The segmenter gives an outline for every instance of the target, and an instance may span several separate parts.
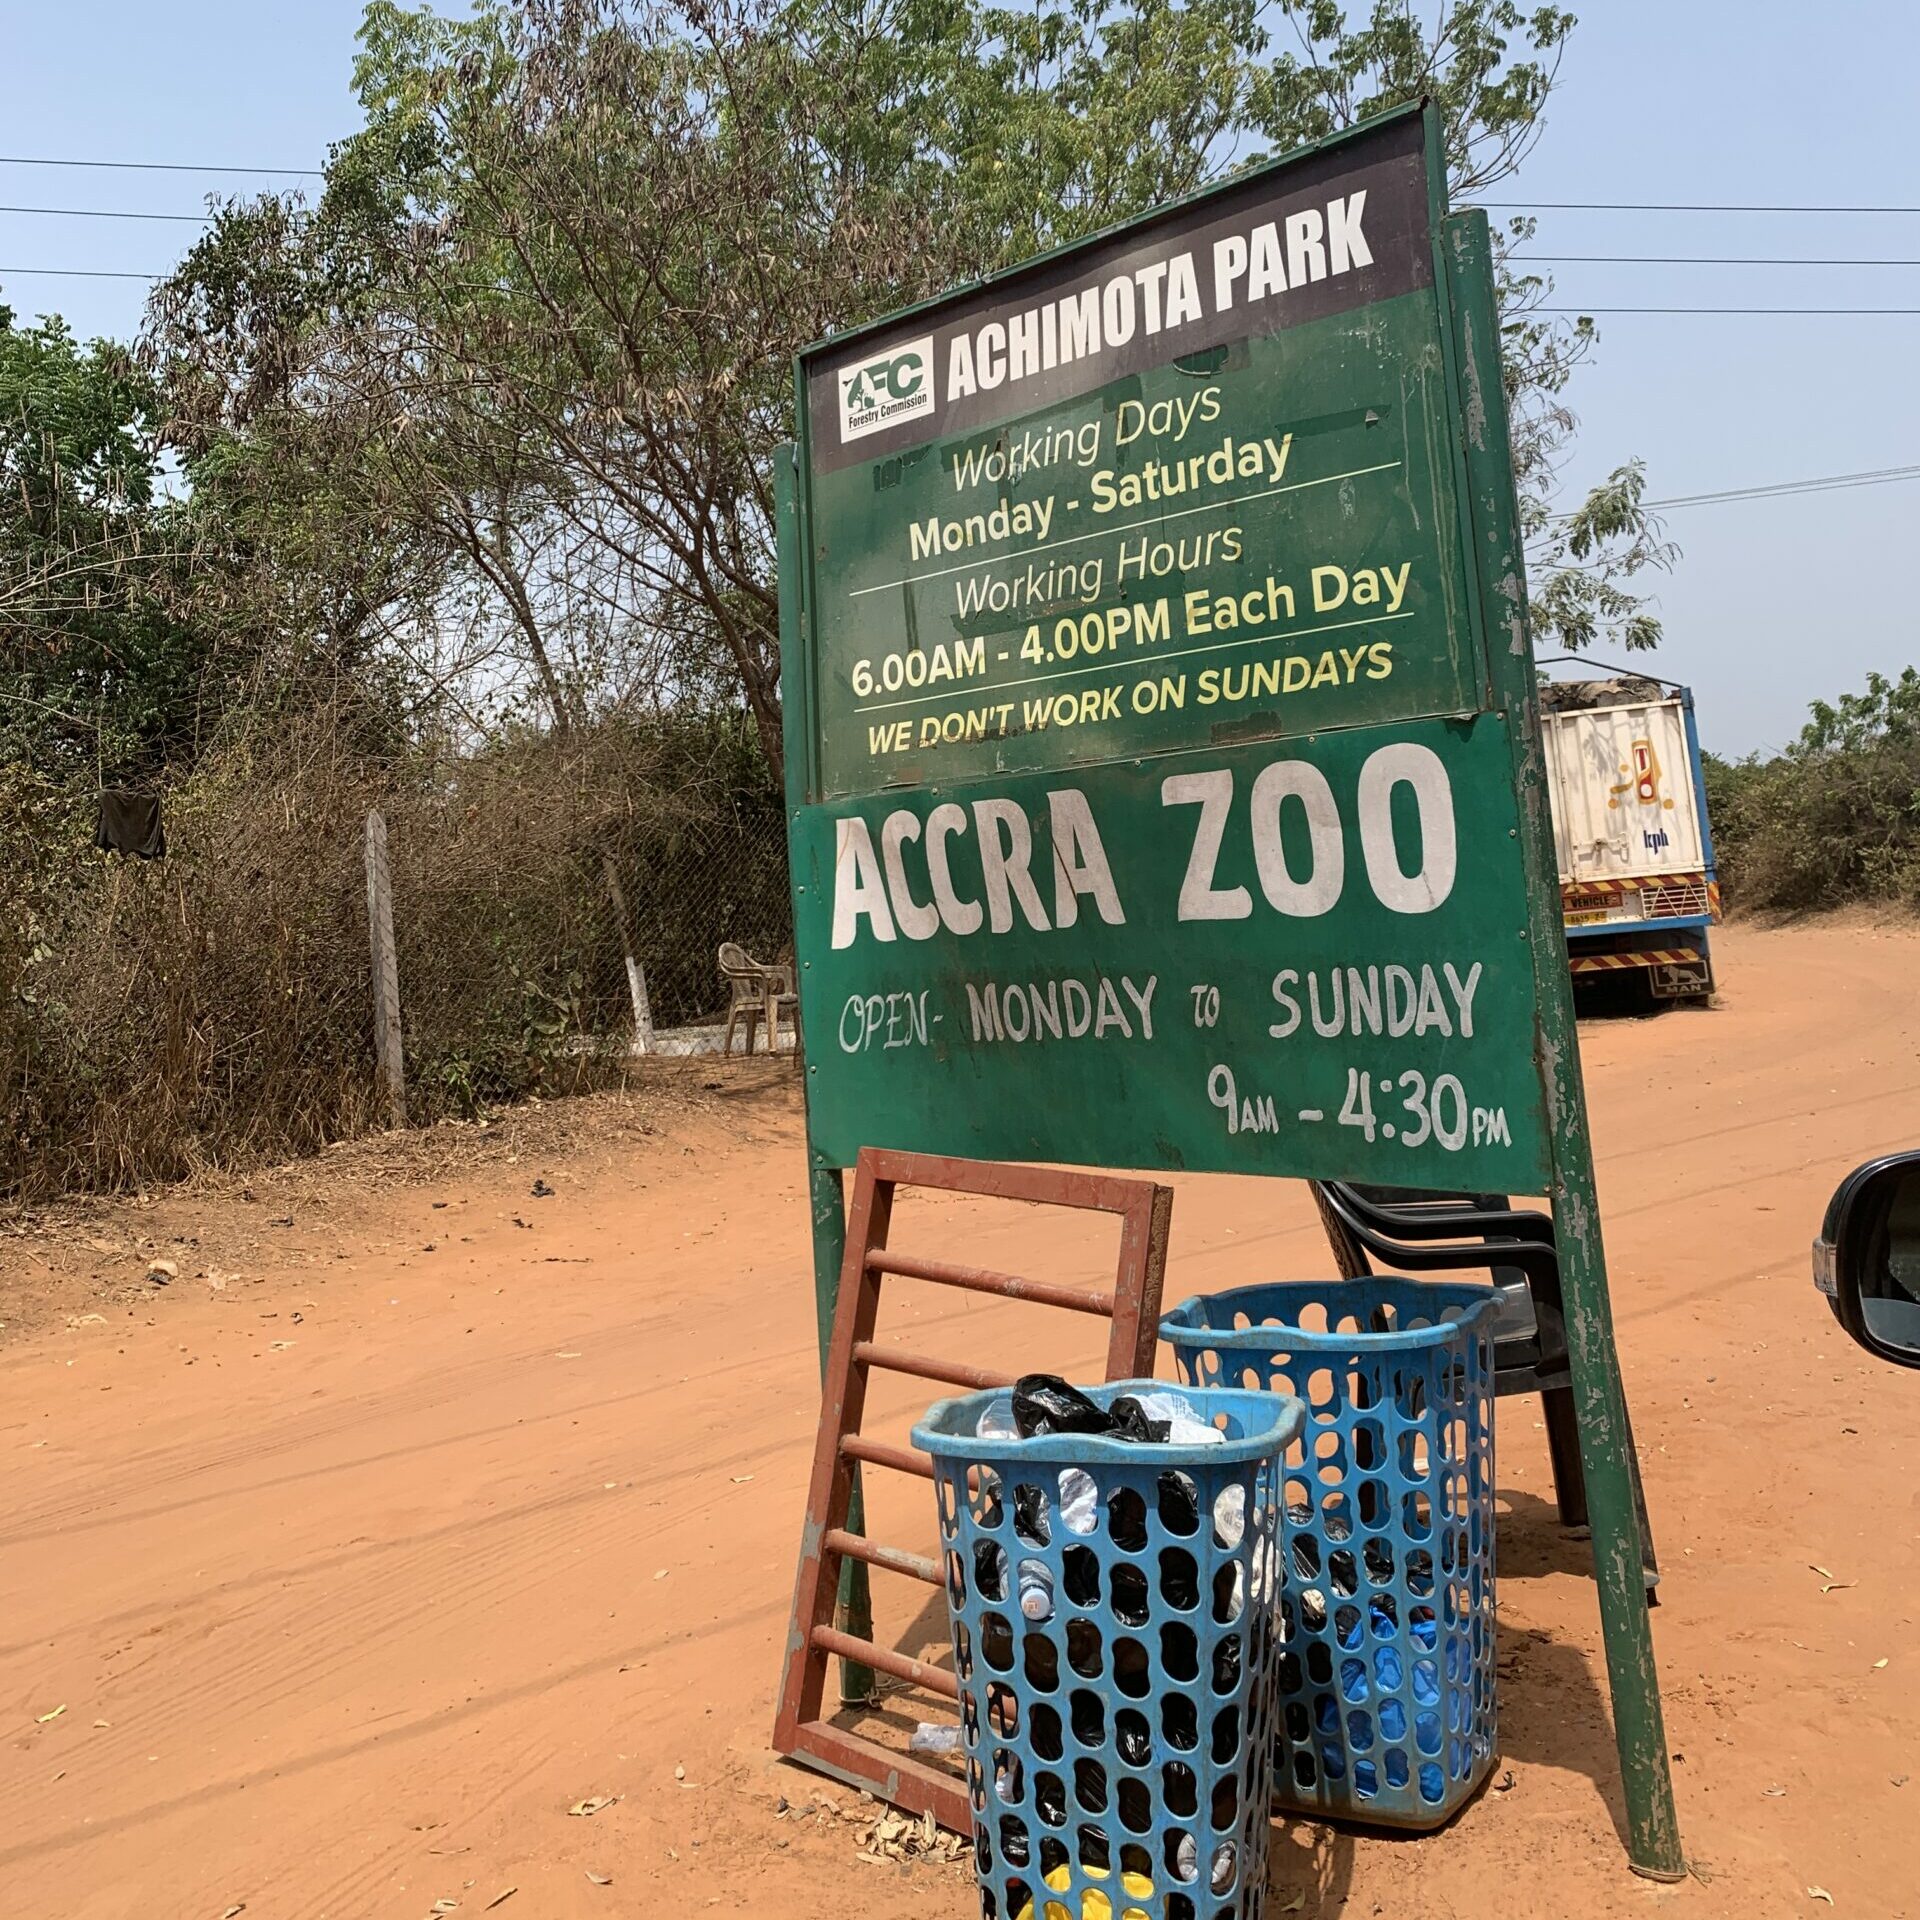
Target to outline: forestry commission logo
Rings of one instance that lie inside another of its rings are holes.
[[[889,348],[869,358],[840,369],[837,375],[840,410],[841,440],[844,444],[934,409],[934,341],[931,335]]]

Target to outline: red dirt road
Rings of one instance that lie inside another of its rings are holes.
[[[766,1753],[817,1402],[799,1113],[785,1071],[754,1067],[680,1111],[665,1094],[518,1120],[411,1184],[382,1183],[379,1142],[255,1184],[89,1212],[0,1242],[0,1722],[0,1914],[31,1920],[326,1920],[497,1911],[504,1920],[720,1912],[957,1918],[974,1910],[960,1870],[861,1862],[849,1822],[775,1817],[776,1798],[853,1800]],[[1501,1403],[1501,1734],[1512,1785],[1421,1842],[1293,1827],[1276,1836],[1271,1913],[1444,1917],[1920,1915],[1920,1479],[1920,1376],[1871,1363],[1842,1337],[1807,1281],[1807,1245],[1835,1179],[1867,1154],[1920,1142],[1920,934],[1830,925],[1722,937],[1723,1007],[1583,1028],[1620,1337],[1666,1580],[1655,1625],[1691,1880],[1657,1888],[1626,1873],[1588,1552],[1554,1524],[1544,1439],[1528,1401]],[[1197,1177],[1178,1181],[1168,1296],[1326,1268],[1304,1189]],[[902,1206],[895,1241],[1090,1281],[1110,1258],[1103,1229],[920,1199]],[[890,1326],[1010,1364],[1090,1361],[1098,1324],[900,1286]],[[877,1532],[907,1543],[932,1536],[929,1490],[874,1480]],[[875,1577],[882,1630],[912,1651],[945,1644],[937,1614]],[[181,1269],[164,1291],[145,1287],[143,1234]],[[899,1430],[917,1398],[902,1381],[869,1428]]]

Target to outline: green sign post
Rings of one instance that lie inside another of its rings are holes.
[[[1229,1171],[1550,1195],[1559,1228],[1571,1349],[1634,1865],[1658,1876],[1682,1871],[1648,1624],[1552,856],[1485,216],[1447,216],[1433,115],[1409,109],[997,279],[810,349],[799,362],[800,443],[779,477],[790,837],[823,1326],[838,1277],[838,1174],[866,1143],[986,1157]]]

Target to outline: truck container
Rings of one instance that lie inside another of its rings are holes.
[[[1706,998],[1715,986],[1708,931],[1721,914],[1692,696],[1686,688],[1638,675],[1607,679],[1554,681],[1541,685],[1544,745],[1569,962],[1577,983],[1607,974],[1635,976],[1655,999]]]

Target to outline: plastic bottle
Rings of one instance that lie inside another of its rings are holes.
[[[909,1751],[913,1753],[936,1754],[954,1754],[962,1749],[963,1742],[962,1729],[957,1725],[919,1723],[908,1740]]]
[[[1097,1488],[1091,1476],[1079,1468],[1066,1468],[1059,1475],[1059,1485],[1062,1522],[1069,1531],[1084,1535],[1093,1533],[1097,1524]]]
[[[1237,1548],[1245,1535],[1246,1489],[1243,1484],[1233,1483],[1222,1488],[1214,1503],[1214,1531],[1221,1544],[1229,1549]]]
[[[1054,1586],[1052,1573],[1046,1563],[1037,1559],[1027,1558],[1019,1561],[1019,1604],[1021,1613],[1030,1621],[1041,1622],[1050,1618],[1054,1610]]]
[[[1237,1862],[1236,1850],[1232,1842],[1223,1842],[1215,1848],[1211,1861],[1210,1883],[1213,1894],[1222,1895],[1233,1883]]]

